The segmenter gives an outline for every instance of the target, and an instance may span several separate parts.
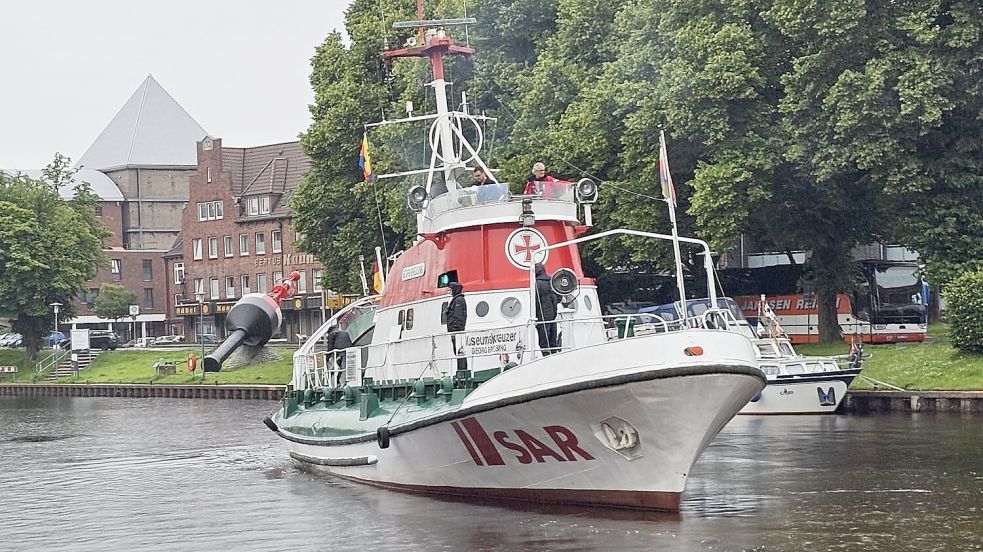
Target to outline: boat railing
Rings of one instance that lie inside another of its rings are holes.
[[[666,320],[658,315],[633,313],[577,318],[562,318],[549,322],[532,321],[522,325],[501,326],[454,332],[445,332],[330,351],[318,350],[295,356],[295,366],[300,365],[304,387],[338,389],[346,385],[360,386],[364,372],[374,373],[376,382],[451,376],[456,373],[459,359],[465,360],[469,370],[504,370],[529,362],[546,354],[555,354],[612,341],[639,338],[697,328],[735,331],[736,321],[725,308],[718,313],[705,313],[684,323],[680,320]],[[537,327],[556,323],[560,334],[557,345],[546,352],[539,346]],[[532,335],[534,343],[523,343],[527,336]]]
[[[485,205],[516,203],[520,203],[525,199],[530,199],[534,202],[547,201],[570,203],[575,203],[575,192],[573,183],[564,181],[539,182],[533,194],[512,194],[508,183],[503,182],[459,188],[445,192],[430,199],[426,209],[427,218],[434,218],[442,214],[453,210]]]

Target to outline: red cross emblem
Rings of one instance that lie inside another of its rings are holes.
[[[512,264],[516,267],[523,270],[527,270],[531,265],[535,261],[545,262],[548,257],[548,250],[545,254],[534,256],[534,253],[543,249],[547,244],[545,237],[537,230],[529,228],[521,228],[512,232],[509,236],[506,242],[506,249],[507,257]]]

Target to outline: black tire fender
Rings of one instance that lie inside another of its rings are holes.
[[[389,428],[385,426],[382,426],[377,429],[377,443],[381,449],[387,449],[390,445],[390,440],[391,436],[390,433]]]

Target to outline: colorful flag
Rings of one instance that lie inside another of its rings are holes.
[[[676,207],[676,193],[669,169],[668,162],[664,131],[660,131],[659,173],[663,196],[673,209]]]
[[[382,277],[378,262],[373,262],[373,282],[372,286],[375,293],[382,293],[383,289],[383,284]]]
[[[373,182],[375,177],[369,152],[369,146],[367,138],[367,133],[364,133],[359,152],[358,164],[363,173],[363,177],[365,181]]]

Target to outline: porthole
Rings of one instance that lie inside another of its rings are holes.
[[[584,298],[584,305],[586,310],[589,311],[592,309],[592,305],[591,300],[589,296],[585,295]]]
[[[521,303],[517,297],[506,297],[501,304],[501,311],[504,316],[509,319],[513,319],[518,316],[521,311]]]
[[[489,311],[489,304],[485,301],[481,301],[476,305],[475,312],[478,317],[483,317],[487,315]]]

